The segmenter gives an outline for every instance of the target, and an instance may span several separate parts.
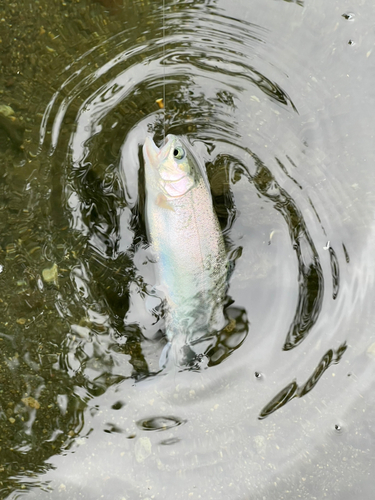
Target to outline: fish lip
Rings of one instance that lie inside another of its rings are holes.
[[[143,147],[143,152],[144,156],[148,158],[149,163],[153,166],[157,164],[159,155],[161,150],[158,148],[151,137],[146,137]]]

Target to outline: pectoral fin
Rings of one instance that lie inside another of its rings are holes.
[[[157,206],[158,206],[161,208],[167,209],[173,211],[174,211],[174,208],[171,206],[166,197],[163,193],[159,193],[157,196],[156,201]]]

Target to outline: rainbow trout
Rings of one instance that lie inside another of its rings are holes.
[[[146,198],[146,224],[149,239],[156,256],[159,284],[165,295],[166,301],[166,334],[169,341],[163,352],[160,362],[161,368],[172,358],[177,365],[182,365],[191,360],[191,355],[203,354],[212,335],[224,326],[223,303],[227,279],[227,260],[223,237],[213,205],[209,185],[204,172],[199,166],[192,153],[182,139],[172,135],[167,135],[164,146],[159,149],[150,137],[146,139],[143,149],[145,164]]]

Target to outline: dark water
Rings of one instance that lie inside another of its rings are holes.
[[[332,499],[373,498],[375,461],[375,349],[374,282],[375,206],[373,162],[374,72],[374,5],[358,0],[350,5],[337,1],[195,1],[163,2],[110,0],[63,1],[6,3],[0,21],[0,159],[0,476],[1,498],[106,499]],[[147,133],[161,141],[164,132],[185,136],[206,168],[233,269],[225,307],[228,323],[200,365],[191,370],[160,372],[157,363],[164,344],[162,311],[155,306],[145,230],[142,144]],[[156,101],[163,97],[164,87],[166,108],[161,110]]]

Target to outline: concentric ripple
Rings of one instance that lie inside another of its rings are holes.
[[[46,135],[50,135],[49,151],[52,157],[57,148],[67,147],[65,191],[67,203],[73,215],[73,228],[86,237],[94,259],[104,259],[101,266],[107,268],[106,260],[117,262],[123,303],[115,316],[126,316],[125,323],[141,324],[146,311],[132,312],[138,297],[130,298],[130,311],[126,312],[127,296],[152,295],[143,263],[137,267],[138,254],[144,252],[145,239],[142,202],[144,191],[139,150],[147,133],[152,129],[160,139],[163,133],[187,134],[193,143],[199,142],[203,161],[210,161],[214,166],[208,171],[220,170],[221,154],[214,151],[225,149],[230,153],[234,169],[249,181],[249,189],[255,189],[264,200],[271,201],[288,225],[299,268],[299,295],[295,315],[285,339],[285,349],[290,349],[299,344],[315,324],[321,308],[324,286],[319,258],[301,212],[289,194],[279,186],[271,171],[251,149],[252,143],[240,125],[251,112],[246,98],[251,95],[248,103],[266,101],[287,113],[299,113],[285,90],[265,72],[255,68],[251,59],[255,59],[257,48],[264,44],[265,30],[244,21],[239,22],[215,10],[192,7],[181,14],[176,5],[165,11],[165,30],[160,31],[160,12],[155,21],[159,28],[156,32],[145,30],[139,43],[128,48],[128,40],[123,40],[125,32],[86,53],[79,62],[80,69],[67,68],[69,75],[54,96],[46,111],[42,124],[39,146],[44,147]],[[230,226],[236,217],[234,203],[221,209],[218,205],[227,201],[223,198],[215,203],[230,240]],[[69,121],[74,121],[74,127],[64,145],[62,141]],[[165,110],[157,110],[156,99],[166,95]],[[152,320],[148,320],[148,327],[141,326],[141,334],[149,337]],[[223,168],[221,182],[228,180],[231,173]],[[234,188],[229,180],[226,190],[227,199]],[[112,299],[106,303],[113,310]],[[285,170],[278,158],[277,163]]]
[[[109,335],[104,345],[130,355],[130,370],[123,370],[125,376],[140,378],[158,371],[156,359],[162,347],[163,315],[162,305],[153,288],[154,269],[145,233],[143,163],[140,150],[146,135],[151,132],[161,142],[165,133],[186,135],[206,167],[211,182],[215,206],[225,233],[234,270],[227,300],[228,332],[219,333],[215,347],[208,352],[208,366],[218,365],[239,347],[251,349],[245,341],[254,311],[251,295],[265,289],[277,329],[277,338],[285,351],[292,350],[304,341],[318,322],[324,302],[324,290],[332,283],[331,300],[340,296],[340,261],[343,255],[344,242],[336,249],[328,242],[326,253],[330,266],[325,272],[314,239],[329,238],[304,183],[293,177],[299,162],[292,158],[303,144],[293,143],[290,150],[260,128],[271,120],[293,122],[300,114],[290,95],[286,74],[274,62],[261,59],[268,40],[267,30],[244,20],[236,20],[214,7],[172,5],[163,10],[156,8],[150,21],[135,42],[129,43],[129,32],[125,31],[93,48],[66,69],[59,78],[62,82],[45,111],[40,134],[40,151],[47,151],[52,162],[65,151],[62,197],[70,215],[70,237],[80,240],[80,264],[71,270],[71,283],[78,301],[99,317]],[[91,363],[89,354],[78,355],[86,343],[68,340],[67,368],[86,370]],[[269,232],[266,251],[256,241],[258,258],[251,257],[253,235],[257,227]],[[71,313],[66,296],[59,294],[59,309],[64,317]],[[262,154],[262,141],[274,149],[274,157]],[[157,100],[164,96],[164,109],[158,109]],[[282,289],[272,279],[275,269]]]
[[[55,307],[68,330],[55,366],[73,380],[77,416],[74,429],[99,461],[102,477],[124,478],[124,489],[144,498],[151,494],[137,477],[148,472],[157,498],[165,498],[165,484],[169,484],[174,498],[186,499],[191,485],[202,484],[202,498],[226,498],[276,498],[273,488],[281,475],[288,486],[306,465],[306,456],[316,458],[318,447],[337,446],[338,429],[346,429],[346,418],[354,427],[351,409],[358,399],[359,387],[368,392],[375,338],[369,334],[371,307],[367,299],[375,286],[371,266],[375,237],[370,209],[371,189],[365,203],[361,203],[366,181],[357,181],[356,169],[350,169],[350,147],[342,144],[344,124],[340,117],[350,84],[329,74],[330,68],[352,70],[338,28],[329,48],[316,44],[320,16],[300,2],[273,2],[272,14],[261,5],[254,15],[241,1],[229,8],[220,2],[166,2],[165,8],[153,2],[136,30],[130,27],[95,46],[65,68],[56,78],[56,91],[45,109],[40,129],[38,159],[43,160],[50,188],[49,226],[63,241],[65,260],[58,265],[65,273],[55,290]],[[148,134],[160,145],[167,133],[185,136],[208,173],[215,208],[225,237],[231,272],[225,306],[227,326],[217,334],[202,363],[174,373],[159,371],[158,361],[165,342],[163,303],[154,286],[155,265],[146,235],[144,207],[145,191],[141,148]],[[83,464],[87,453],[79,438],[68,441],[75,453],[69,455],[73,468],[91,478]],[[294,15],[294,28],[281,33],[279,13]],[[324,56],[328,61],[324,78],[314,74]],[[346,21],[330,11],[332,24]],[[61,483],[58,471],[45,479]],[[55,457],[54,465],[59,472],[63,457]],[[97,484],[97,493],[105,493],[103,484]],[[61,396],[61,412],[68,405]]]

